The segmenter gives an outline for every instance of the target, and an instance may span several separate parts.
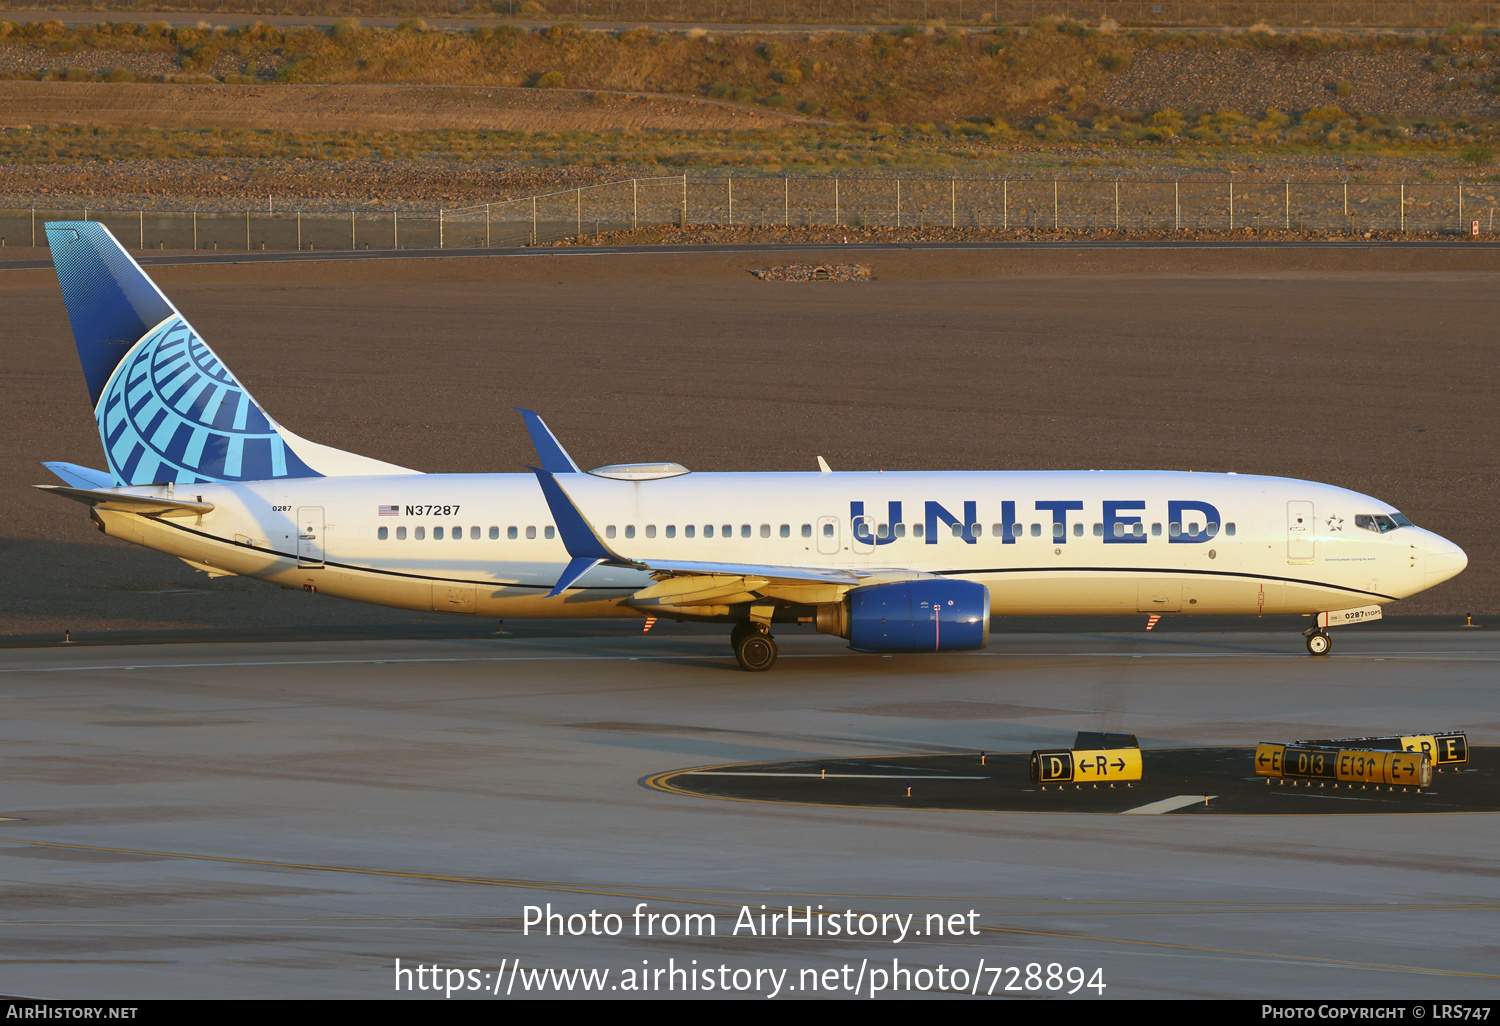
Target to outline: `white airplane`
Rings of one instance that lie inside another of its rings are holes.
[[[1313,656],[1330,651],[1329,625],[1378,618],[1384,605],[1444,582],[1466,568],[1466,553],[1375,498],[1334,486],[1285,478],[1182,472],[832,472],[820,456],[818,473],[692,473],[676,463],[620,464],[583,473],[535,413],[521,410],[541,464],[526,474],[426,474],[307,441],[271,419],[105,227],[95,222],[59,222],[45,228],[103,439],[108,471],[46,462],[66,486],[37,486],[88,505],[101,532],[173,555],[211,576],[239,575],[387,606],[487,617],[659,617],[730,624],[735,656],[746,670],[767,670],[777,659],[771,624],[805,622],[868,653],[983,649],[992,615],[1316,613],[1304,636]]]

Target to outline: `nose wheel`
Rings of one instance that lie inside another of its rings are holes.
[[[1311,656],[1324,656],[1330,652],[1332,645],[1330,636],[1320,628],[1305,634],[1306,647]]]
[[[759,672],[770,669],[777,659],[778,649],[767,625],[754,621],[746,621],[736,624],[731,634],[731,641],[738,664],[746,671]]]

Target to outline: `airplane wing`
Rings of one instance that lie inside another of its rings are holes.
[[[36,485],[35,488],[98,508],[150,516],[179,517],[201,516],[215,509],[214,503],[182,500],[172,498],[51,485]]]
[[[649,572],[657,582],[633,594],[631,604],[649,608],[732,604],[769,599],[809,605],[837,601],[845,592],[865,584],[932,576],[923,572],[899,568],[881,569],[790,566],[664,559],[623,555],[606,543],[564,489],[557,476],[578,472],[578,467],[538,415],[521,410],[544,467],[532,467],[571,560],[547,597],[560,595],[596,566],[603,565]]]

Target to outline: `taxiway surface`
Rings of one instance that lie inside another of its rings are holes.
[[[790,969],[782,987],[805,985],[802,969],[872,968],[1044,964],[1102,968],[1107,996],[1492,997],[1500,987],[1493,930],[1500,893],[1495,815],[1337,815],[1262,816],[1029,814],[826,808],[689,797],[643,786],[650,774],[711,763],[1058,747],[1083,728],[1135,732],[1147,748],[1461,727],[1477,745],[1500,741],[1494,698],[1500,633],[1341,632],[1334,656],[1309,659],[1295,633],[998,635],[987,653],[883,658],[850,654],[836,638],[783,631],[781,663],[762,676],[738,671],[720,631],[665,624],[646,637],[624,624],[489,639],[11,650],[0,653],[0,817],[0,991],[39,996],[381,996],[393,992],[395,962],[480,970],[487,990],[501,966],[613,969],[678,965]],[[730,935],[742,905],[907,914],[978,912],[978,936],[858,940]],[[523,905],[551,903],[560,912],[621,912],[625,937],[523,937]],[[639,901],[656,913],[713,912],[716,937],[632,937],[628,923]]]

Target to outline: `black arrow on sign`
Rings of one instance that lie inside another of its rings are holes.
[[[1112,764],[1115,768],[1119,770],[1123,770],[1126,764],[1123,758],[1119,758],[1116,763]]]

